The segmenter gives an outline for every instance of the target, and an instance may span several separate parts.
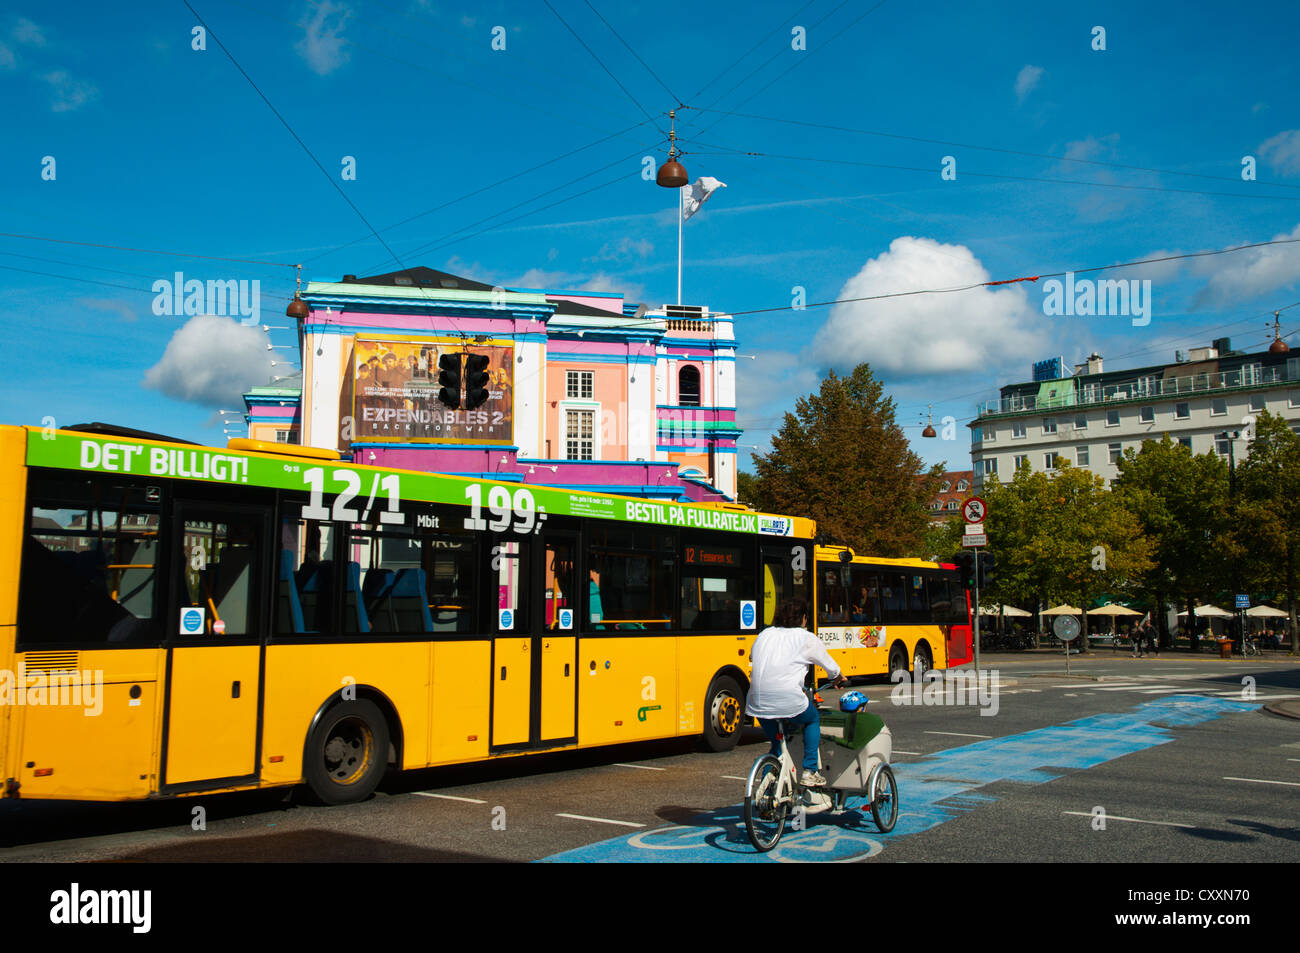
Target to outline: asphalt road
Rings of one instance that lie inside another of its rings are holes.
[[[363,804],[331,808],[303,805],[291,792],[269,791],[142,804],[0,802],[0,861],[58,861],[385,861],[770,862],[774,861],[1275,862],[1300,860],[1300,826],[1294,807],[1300,787],[1300,722],[1261,710],[1269,699],[1300,698],[1300,663],[1286,657],[1244,660],[1174,655],[1136,660],[1104,651],[1072,662],[1067,678],[1062,655],[1000,655],[982,661],[999,676],[1000,692],[975,704],[894,704],[895,686],[882,682],[861,686],[893,732],[901,811],[895,831],[881,836],[866,811],[809,817],[806,831],[788,830],[776,851],[761,856],[748,844],[740,817],[744,775],[766,745],[756,730],[733,752],[712,755],[685,739],[402,774]],[[196,808],[202,808],[204,825],[196,830]]]

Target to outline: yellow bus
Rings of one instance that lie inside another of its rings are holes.
[[[920,678],[926,670],[951,667],[969,662],[972,657],[972,626],[968,595],[956,565],[909,558],[861,557],[845,546],[816,546],[816,632],[846,676],[889,674],[892,679],[910,670],[912,678]]]
[[[325,804],[368,797],[387,768],[410,769],[699,733],[714,751],[735,746],[743,726],[749,647],[781,598],[812,596],[812,521],[723,507],[371,467],[339,459],[337,452],[236,439],[223,450],[98,424],[60,430],[0,426],[0,741],[5,797],[122,800],[304,784]]]

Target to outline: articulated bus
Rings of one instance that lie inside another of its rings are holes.
[[[813,522],[716,505],[688,504],[367,466],[342,460],[332,451],[237,439],[221,450],[97,424],[62,430],[0,426],[0,743],[5,797],[122,800],[304,784],[324,803],[352,802],[369,796],[387,768],[410,769],[699,733],[714,751],[733,747],[741,734],[751,643],[784,597],[812,598]]]
[[[816,632],[846,676],[864,676],[888,673],[892,679],[911,668],[912,678],[920,678],[926,670],[947,668],[971,661],[973,649],[971,611],[967,592],[956,566],[906,558],[895,559],[860,556],[844,546],[816,546]]]

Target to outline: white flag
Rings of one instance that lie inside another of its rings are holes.
[[[705,176],[698,179],[692,184],[682,187],[682,211],[683,221],[687,220],[699,210],[706,199],[717,189],[726,187],[726,184],[712,177]]]

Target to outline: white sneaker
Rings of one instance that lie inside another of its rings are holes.
[[[805,787],[819,787],[827,785],[825,777],[818,772],[810,771],[805,769],[802,773],[800,779],[800,784]]]

